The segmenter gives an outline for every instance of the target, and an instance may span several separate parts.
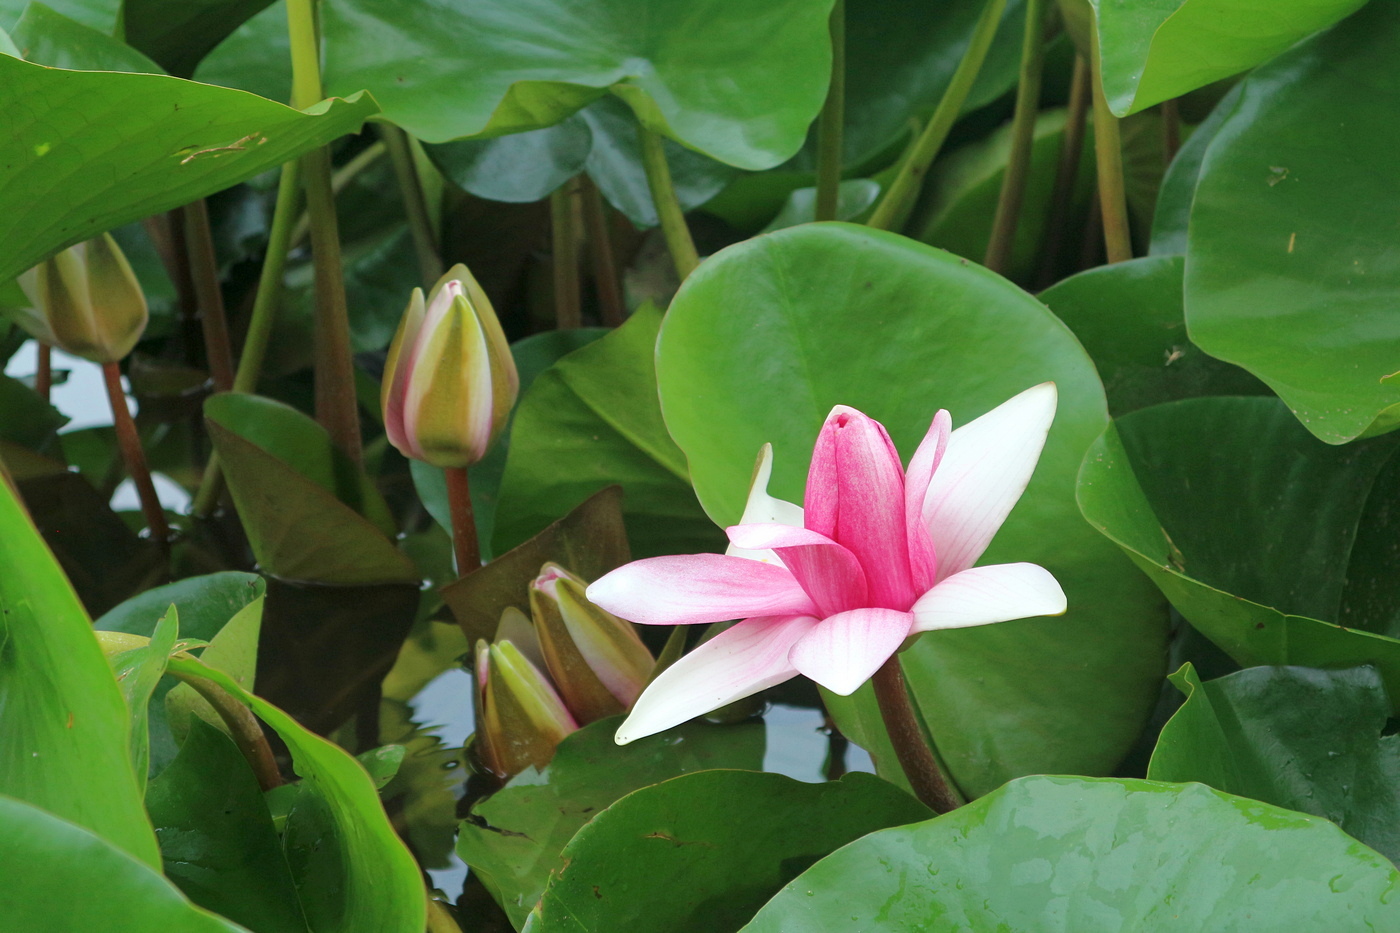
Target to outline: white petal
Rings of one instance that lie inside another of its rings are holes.
[[[839,613],[822,620],[793,646],[790,658],[797,671],[842,697],[851,694],[873,675],[898,649],[910,632],[913,619],[911,613],[881,608],[862,608]]]
[[[1032,563],[1014,563],[979,567],[965,570],[941,581],[915,603],[912,609],[915,632],[962,628],[1037,616],[1059,615],[1067,610],[1066,598],[1056,579],[1044,568]]]
[[[684,655],[649,684],[616,734],[615,741],[620,745],[649,736],[788,680],[797,673],[787,658],[793,643],[817,624],[817,618],[809,616],[754,617],[740,622]]]
[[[776,523],[799,528],[804,527],[802,506],[770,496],[767,491],[772,469],[772,444],[764,444],[756,462],[747,503],[739,524]],[[769,563],[780,564],[780,560],[771,549],[745,549],[731,544],[725,553],[731,556],[737,556]]]
[[[1047,382],[1026,390],[981,417],[953,431],[944,454],[930,482],[923,504],[923,519],[929,531],[938,564],[937,577],[942,580],[975,565],[1025,489],[1034,470],[1054,416],[1057,396],[1055,384]]]

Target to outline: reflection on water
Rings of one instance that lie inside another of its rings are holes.
[[[412,721],[399,720],[400,735],[411,744],[401,777],[405,778],[401,812],[407,823],[419,855],[429,865],[428,872],[435,886],[455,900],[469,871],[450,846],[450,834],[455,825],[455,801],[461,794],[460,748],[474,729],[472,677],[464,669],[454,667],[437,676],[410,700],[406,712]],[[824,780],[829,743],[821,710],[786,704],[773,704],[765,714],[766,738],[763,769],[810,783]],[[875,771],[869,755],[856,745],[848,745],[845,752],[845,771]],[[390,724],[395,718],[385,702],[384,741],[394,741]],[[441,782],[426,779],[435,775]]]

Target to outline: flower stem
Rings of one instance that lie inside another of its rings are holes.
[[[410,140],[406,132],[393,124],[384,123],[379,126],[381,136],[387,148],[398,182],[405,212],[420,267],[420,275],[425,287],[435,283],[444,273],[436,233],[429,214],[425,193],[418,173]]]
[[[1169,167],[1181,147],[1181,123],[1179,103],[1178,99],[1172,98],[1161,103],[1160,110],[1162,121],[1162,133],[1164,164],[1164,168]]]
[[[830,16],[832,63],[828,93],[818,124],[817,183],[814,219],[818,221],[837,219],[840,183],[842,171],[845,94],[845,15],[844,0],[836,0]]]
[[[185,666],[192,664],[188,660],[182,664],[179,658],[171,658],[167,671],[192,688],[211,705],[228,727],[236,745],[250,766],[264,792],[287,783],[278,768],[260,723],[248,708],[216,683],[193,672]]]
[[[679,278],[683,282],[699,263],[699,257],[675,191],[661,136],[644,125],[638,125],[644,170],[665,240]]]
[[[1045,241],[1042,247],[1042,259],[1037,278],[1037,290],[1049,286],[1054,280],[1062,257],[1081,159],[1089,105],[1089,67],[1083,56],[1076,56],[1069,90],[1068,109],[1046,224]]]
[[[356,176],[370,167],[387,153],[387,148],[381,139],[368,146],[335,170],[332,175],[331,185],[333,195],[338,197]],[[304,205],[299,204],[298,209],[303,211],[297,220],[290,238],[288,250],[295,251],[308,240],[310,228],[310,218],[304,211]]]
[[[1096,25],[1091,31],[1091,87],[1093,98],[1093,115],[1099,196],[1107,261],[1111,264],[1132,259],[1132,248],[1126,201],[1119,122],[1109,109],[1102,85],[1101,58]]]
[[[41,342],[37,342],[37,369],[35,379],[35,391],[45,402],[49,402],[51,398],[52,380],[52,346]]]
[[[1011,129],[1011,149],[1000,192],[992,229],[983,263],[990,270],[1004,274],[1011,258],[1018,223],[1027,185],[1040,99],[1044,58],[1047,11],[1053,7],[1045,0],[1026,0],[1026,19],[1019,80]]]
[[[315,356],[316,416],[336,445],[357,464],[362,460],[362,452],[348,318],[329,149],[322,146],[301,156],[303,181],[306,194],[315,277]],[[318,49],[319,45],[312,0],[289,0],[287,10],[293,78],[292,106],[302,110],[322,99]]]
[[[587,173],[580,176],[582,191],[582,212],[593,268],[596,292],[602,323],[609,327],[618,327],[624,322],[625,312],[605,207],[599,190]]]
[[[578,230],[575,221],[575,204],[579,187],[576,176],[550,194],[553,279],[557,329],[574,329],[582,326],[581,292],[579,274]]]
[[[480,568],[481,564],[479,544],[469,486],[468,472],[466,468],[449,468],[445,469],[449,509],[451,517],[453,543],[459,577],[464,576]]]
[[[216,391],[227,391],[232,388],[234,376],[233,356],[206,200],[201,198],[183,206],[185,243],[198,311],[201,320],[207,363]]]
[[[1005,7],[1007,0],[988,0],[974,28],[970,42],[934,114],[905,158],[894,180],[880,201],[868,222],[875,229],[897,230],[902,226],[918,196],[924,176],[938,154],[961,110],[983,64]]]
[[[892,655],[874,675],[873,686],[884,724],[901,766],[918,799],[940,814],[949,812],[961,805],[941,771],[924,737],[911,703],[897,655]]]
[[[135,485],[148,528],[153,539],[164,545],[169,538],[169,530],[163,510],[156,493],[135,423],[127,406],[126,397],[122,387],[119,363],[109,362],[102,365],[105,384],[111,406],[117,440],[127,470]]]

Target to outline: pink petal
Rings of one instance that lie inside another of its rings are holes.
[[[1042,450],[1056,408],[1056,387],[1048,382],[1026,390],[986,414],[952,432],[945,453],[930,482],[922,507],[923,522],[929,531],[938,560],[937,577],[943,580],[974,565],[1026,488]]]
[[[664,730],[790,679],[797,672],[787,658],[794,642],[818,624],[813,616],[781,616],[745,619],[694,649],[660,674],[644,691],[618,731],[614,740],[621,745]]]
[[[850,551],[823,535],[806,529],[771,523],[759,523],[733,526],[726,530],[732,543],[747,550],[773,550],[816,604],[819,615],[824,616],[865,605],[867,594],[866,578],[861,566]]]
[[[1037,616],[1058,615],[1066,612],[1066,598],[1056,579],[1045,568],[1029,563],[1013,563],[978,567],[962,571],[941,581],[917,601],[913,609],[914,631],[919,632],[968,627]]]
[[[746,505],[739,524],[776,523],[802,528],[804,517],[802,507],[795,504],[769,495],[767,489],[771,475],[773,454],[771,444],[764,444],[758,455]],[[732,545],[724,552],[729,555],[778,564],[779,558],[770,550],[752,550]]]
[[[869,679],[898,649],[910,632],[913,621],[912,613],[880,608],[863,608],[840,613],[822,620],[793,646],[789,659],[798,672],[840,695],[849,695]]]
[[[830,537],[854,553],[867,576],[869,603],[886,608],[907,609],[918,596],[911,579],[904,513],[904,474],[898,455],[883,426],[855,409],[837,405],[828,417],[817,442],[806,493],[807,527]]]
[[[926,526],[922,520],[923,505],[929,484],[944,455],[951,431],[951,416],[947,410],[940,410],[935,414],[929,429],[910,462],[905,479],[905,517],[913,585],[918,592],[925,592],[936,581],[936,554]]]
[[[659,625],[709,623],[756,616],[813,614],[816,607],[793,575],[784,567],[741,558],[712,554],[699,554],[650,558],[630,563],[605,575],[586,589],[590,601],[614,614],[637,623]]]

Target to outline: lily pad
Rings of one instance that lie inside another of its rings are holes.
[[[1031,485],[990,548],[986,561],[1037,561],[1051,570],[1069,595],[1069,615],[924,635],[900,656],[918,704],[960,788],[975,796],[1025,772],[1102,772],[1113,768],[1141,729],[1163,675],[1166,610],[1145,580],[1101,545],[1076,515],[1072,488],[1082,453],[1107,422],[1104,395],[1092,363],[1068,329],[1031,296],[977,265],[902,237],[844,224],[801,225],[730,247],[706,260],[677,293],[659,337],[657,367],[665,423],[687,458],[697,495],[718,526],[734,524],[741,516],[756,454],[764,443],[774,444],[773,495],[800,503],[813,443],[827,412],[837,403],[856,407],[882,422],[903,454],[910,455],[939,408],[949,409],[956,427],[1034,384],[1054,379],[1059,391],[1058,415]],[[1074,644],[1074,665],[1046,663]],[[854,715],[849,704],[838,704],[837,721],[844,728]]]
[[[1394,313],[1394,296],[1400,285],[1400,256],[1390,247],[1400,235],[1400,189],[1393,180],[1400,165],[1400,129],[1372,114],[1400,107],[1400,78],[1392,64],[1400,54],[1400,5],[1372,4],[1335,28],[1288,51],[1244,80],[1237,102],[1206,151],[1191,212],[1185,291],[1187,323],[1193,340],[1209,354],[1244,367],[1266,382],[1318,438],[1335,445],[1400,426],[1400,384],[1388,377],[1400,369],[1400,317]]]
[[[1150,779],[1177,782],[1199,781],[1226,792],[1326,818],[1393,861],[1400,857],[1400,736],[1384,734],[1392,706],[1378,672],[1369,667],[1327,671],[1301,667],[1254,667],[1203,683],[1189,663],[1170,678],[1187,699],[1160,733],[1148,772]]]
[[[1395,604],[1400,579],[1375,546],[1375,539],[1393,540],[1389,502],[1396,472],[1400,437],[1386,437],[1335,448],[1313,438],[1277,400],[1265,398],[1206,398],[1158,405],[1120,418],[1090,448],[1080,473],[1078,499],[1085,518],[1127,552],[1195,628],[1243,665],[1377,666],[1392,697],[1400,696],[1400,643],[1396,614],[1382,609]]]
[[[384,116],[427,143],[470,136],[507,134],[552,125],[611,90],[638,110],[651,128],[722,161],[750,170],[772,167],[796,152],[822,105],[830,72],[829,0],[782,0],[756,5],[740,0],[706,0],[680,5],[658,5],[642,0],[592,0],[582,5],[549,0],[485,0],[468,7],[442,1],[407,5],[390,0],[350,0],[326,6],[322,20],[326,45],[325,80],[330,93],[345,94],[367,87],[384,108]]]
[[[1191,784],[1180,785],[1138,780],[1029,776],[934,821],[875,832],[823,859],[775,896],[744,929],[745,933],[832,933],[858,928],[869,933],[892,933],[914,929],[1003,930],[1071,930],[1081,933],[1151,930],[1163,933],[1226,929],[1259,933],[1274,930],[1388,929],[1400,923],[1400,876],[1384,858],[1322,820]]]

